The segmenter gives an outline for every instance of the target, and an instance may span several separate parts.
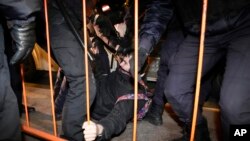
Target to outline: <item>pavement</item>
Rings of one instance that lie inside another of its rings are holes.
[[[36,112],[30,113],[29,118],[30,127],[46,132],[53,135],[53,127],[51,109],[51,99],[49,85],[38,84],[30,83],[26,83],[25,86],[26,86],[27,102],[29,106],[33,106],[36,108]],[[137,141],[169,141],[173,139],[181,136],[181,129],[176,121],[176,117],[171,108],[167,103],[163,115],[163,125],[159,126],[155,126],[151,124],[146,121],[138,121],[137,128],[137,133],[136,135]],[[204,109],[204,114],[208,121],[208,125],[210,133],[211,141],[220,141],[220,130],[219,115],[218,106],[214,103],[206,102]],[[110,140],[112,141],[133,141],[133,122],[129,122],[125,130],[120,135],[115,137]],[[38,138],[28,134],[24,134],[24,141],[42,141],[45,139]],[[56,121],[57,132],[60,133],[61,131],[61,121]],[[26,124],[25,113],[22,116],[22,124]]]

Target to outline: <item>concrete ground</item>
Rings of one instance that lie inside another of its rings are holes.
[[[30,127],[35,128],[48,133],[53,134],[53,129],[51,109],[51,102],[49,86],[47,85],[41,85],[30,83],[26,83],[26,89],[28,105],[36,107],[36,112],[29,114],[30,122]],[[174,114],[171,110],[171,108],[167,103],[163,117],[163,126],[155,126],[151,124],[146,121],[138,121],[137,128],[137,141],[169,141],[173,139],[181,136],[181,129],[175,120],[176,119]],[[204,116],[208,119],[208,123],[210,135],[212,141],[219,141],[220,135],[219,112],[210,109],[216,107],[216,105],[212,103],[207,102],[204,111]],[[122,134],[114,138],[110,141],[131,141],[133,138],[133,124],[132,122],[127,125],[126,130]],[[24,141],[39,141],[44,139],[39,138],[26,134],[24,136]],[[61,121],[57,121],[57,125],[58,133],[60,133],[61,125]],[[23,113],[22,119],[22,123],[25,124],[25,116]]]

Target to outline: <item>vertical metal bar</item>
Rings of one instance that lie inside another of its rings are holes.
[[[134,56],[135,56],[134,58],[135,64],[134,62],[135,67],[134,65],[135,70],[134,75],[135,73],[134,80],[134,111],[133,128],[133,141],[136,141],[137,137],[137,117],[138,101],[138,0],[135,0],[134,3],[135,4],[134,7],[134,14],[135,18],[134,21],[135,21],[134,25],[135,33],[134,31],[135,42],[134,51],[135,49]]]
[[[47,0],[44,0],[44,7],[45,17],[46,33],[47,48],[48,54],[48,62],[49,74],[50,90],[51,98],[51,102],[52,108],[51,106],[52,113],[53,123],[53,127],[54,135],[57,136],[57,128],[56,124],[55,111],[54,101],[54,97],[52,78],[51,60],[50,45],[50,38],[49,38],[50,36],[49,31],[48,16]]]
[[[86,11],[86,0],[83,0],[83,24],[84,40],[84,44],[85,48],[84,49],[85,65],[86,82],[86,104],[87,118],[88,124],[90,121],[90,104],[89,100],[90,102],[89,97],[89,78],[88,59],[87,40],[88,42],[87,37],[87,26]]]
[[[206,25],[207,7],[207,0],[203,0],[203,4],[202,19],[201,28],[200,43],[199,50],[198,67],[197,74],[196,85],[195,98],[194,103],[193,116],[192,123],[191,134],[190,141],[194,141],[195,129],[196,128],[197,114],[199,101],[200,91],[201,78],[202,72],[203,61],[204,49],[204,45],[205,35]]]
[[[25,111],[26,124],[29,128],[30,125],[29,124],[29,115],[27,105],[27,99],[26,90],[24,78],[24,70],[23,72],[24,68],[23,64],[21,64],[21,75],[22,81],[23,93],[22,91],[23,95],[23,99],[24,103]]]

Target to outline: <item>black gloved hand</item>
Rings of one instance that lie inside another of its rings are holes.
[[[141,48],[139,48],[138,53],[138,72],[140,71],[144,64],[148,56],[148,54],[145,49]],[[135,73],[135,69],[134,66],[135,68],[134,61],[134,55],[133,53],[132,59],[130,61],[130,72],[133,77],[135,76],[134,73]],[[139,76],[138,80],[140,81],[141,79],[140,75],[137,76]]]
[[[10,26],[9,27],[11,36],[13,40],[13,48],[15,53],[11,59],[10,62],[11,65],[22,62],[32,51],[34,47],[36,38],[35,29],[35,24],[36,23],[33,22],[29,23],[21,25],[14,24]]]

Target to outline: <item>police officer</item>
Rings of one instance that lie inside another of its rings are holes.
[[[86,82],[84,56],[84,52],[75,35],[72,31],[63,14],[56,0],[51,0],[49,3],[49,17],[51,44],[52,50],[59,65],[62,69],[69,85],[69,89],[65,100],[62,117],[62,137],[70,140],[74,140],[81,141],[83,138],[82,130],[81,126],[85,119],[86,113],[86,103],[85,105],[86,97]],[[76,30],[81,36],[82,34],[83,21],[82,16],[82,0],[58,0],[65,8],[70,19],[73,23]],[[91,67],[89,67],[89,76],[90,80],[89,84],[90,88],[90,104],[92,104],[95,93],[95,88],[94,77],[91,70]],[[89,0],[87,3],[93,2]],[[89,5],[86,7],[91,8]],[[83,39],[82,35],[80,38]]]
[[[165,81],[167,78],[169,71],[169,59],[170,61],[172,55],[174,55],[177,51],[180,43],[181,43],[184,38],[184,32],[183,32],[178,20],[175,18],[173,18],[170,23],[170,27],[168,29],[165,34],[164,40],[161,45],[160,48],[160,57],[159,68],[157,72],[157,80],[154,89],[152,103],[150,108],[149,111],[144,119],[156,126],[161,125],[163,124],[162,115],[164,111],[165,105],[167,101],[164,94]]]
[[[19,119],[19,115],[17,101],[16,97],[11,87],[9,71],[6,56],[4,52],[4,37],[2,25],[6,19],[9,31],[13,40],[13,47],[16,51],[10,62],[13,65],[20,62],[26,58],[31,52],[34,46],[35,40],[35,26],[34,22],[35,20],[34,13],[40,10],[40,3],[35,0],[22,0],[18,1],[8,0],[2,0],[0,3],[0,11],[1,15],[0,26],[0,85],[0,116],[1,114],[0,123],[0,140],[19,141],[21,140],[20,123]]]
[[[221,117],[223,130],[223,139],[228,141],[230,125],[233,124],[250,124],[250,119],[249,110],[250,104],[248,100],[250,96],[249,82],[249,76],[250,66],[248,62],[250,55],[249,45],[250,41],[250,16],[249,7],[250,1],[246,0],[240,0],[236,1],[232,0],[227,1],[217,0],[210,0],[208,3],[208,9],[204,56],[203,69],[203,76],[222,58],[224,53],[226,53],[226,64],[223,82],[222,83],[220,98]],[[188,34],[180,45],[177,53],[171,61],[169,66],[170,70],[168,77],[165,84],[165,88],[164,92],[166,97],[176,113],[184,124],[184,133],[183,140],[189,140],[191,126],[193,106],[194,92],[198,53],[202,5],[202,1],[178,0],[153,0],[146,14],[140,32],[139,64],[142,64],[147,56],[151,51],[154,45],[156,44],[167,27],[167,25],[173,14],[177,14],[180,18],[185,29]],[[201,106],[205,98],[201,95],[200,105],[198,114],[197,127],[195,139],[198,140],[210,140],[206,120],[201,114],[202,110]]]

